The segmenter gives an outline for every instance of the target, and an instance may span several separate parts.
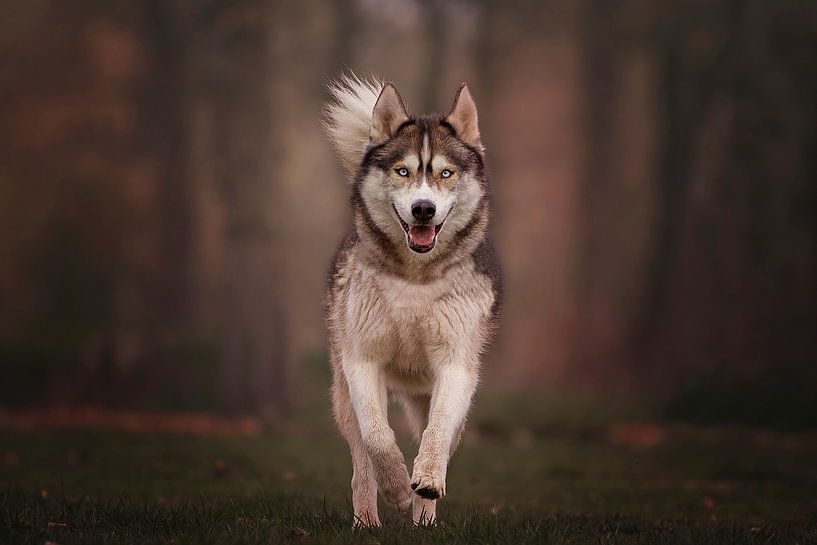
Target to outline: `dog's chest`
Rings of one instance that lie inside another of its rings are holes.
[[[421,383],[434,375],[435,367],[455,357],[477,353],[482,343],[486,320],[490,312],[493,296],[489,280],[475,273],[472,268],[465,265],[449,272],[446,276],[428,283],[412,283],[393,276],[365,270],[347,285],[345,311],[345,338],[351,353],[386,364],[388,370],[397,380]]]
[[[379,296],[392,319],[403,326],[418,320],[423,321],[431,317],[435,310],[435,306],[439,305],[443,297],[453,291],[452,281],[441,281],[425,284],[410,283],[398,278],[384,276],[377,279]]]
[[[378,278],[379,296],[383,310],[382,323],[384,336],[382,345],[388,352],[387,359],[387,370],[393,386],[399,386],[408,389],[425,384],[433,374],[434,362],[429,352],[449,345],[453,332],[444,331],[440,329],[438,316],[447,305],[446,296],[452,292],[453,287],[450,282],[441,281],[427,284],[414,284],[393,278]]]
[[[437,331],[434,325],[436,321],[435,317],[446,304],[446,296],[454,290],[451,281],[441,281],[425,284],[415,284],[406,282],[400,279],[388,277],[378,279],[379,295],[391,334],[403,342],[429,342]]]

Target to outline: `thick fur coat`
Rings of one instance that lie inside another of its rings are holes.
[[[480,138],[476,105],[464,83],[457,92],[452,110],[446,115],[410,116],[394,85],[351,77],[343,78],[330,87],[334,99],[326,108],[326,129],[351,180],[351,204],[353,224],[332,265],[326,298],[333,382],[332,394],[335,418],[350,447],[353,462],[352,497],[356,524],[379,525],[377,494],[398,511],[412,507],[413,520],[421,525],[436,521],[436,501],[445,495],[447,465],[458,443],[479,377],[481,358],[496,329],[501,293],[499,269],[487,231],[490,214],[484,149]],[[388,397],[401,401],[420,444],[410,475],[387,418]]]

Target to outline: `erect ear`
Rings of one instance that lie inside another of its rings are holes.
[[[401,98],[395,87],[390,83],[386,83],[382,89],[373,110],[371,125],[369,133],[370,142],[375,145],[380,144],[393,137],[398,127],[403,123],[409,119],[408,114]]]
[[[446,121],[453,126],[458,136],[466,143],[481,151],[482,147],[478,125],[478,117],[476,105],[465,83],[462,83],[457,92],[452,109],[446,117]]]

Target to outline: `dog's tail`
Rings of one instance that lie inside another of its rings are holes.
[[[355,176],[364,156],[365,150],[369,142],[369,134],[373,110],[384,84],[379,79],[372,77],[360,77],[351,72],[347,75],[343,75],[328,85],[332,100],[324,107],[324,128],[335,147],[351,180]]]

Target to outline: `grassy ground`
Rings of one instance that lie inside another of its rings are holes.
[[[449,477],[448,496],[440,506],[441,523],[435,528],[412,528],[405,516],[385,510],[384,529],[359,531],[350,529],[349,460],[344,444],[331,431],[301,435],[228,438],[97,431],[2,431],[0,441],[0,544],[84,543],[514,543],[817,543],[817,438],[811,435],[786,435],[723,429],[708,430],[685,427],[637,428],[549,434],[545,436],[519,431],[507,437],[482,437],[472,434],[455,458]]]

